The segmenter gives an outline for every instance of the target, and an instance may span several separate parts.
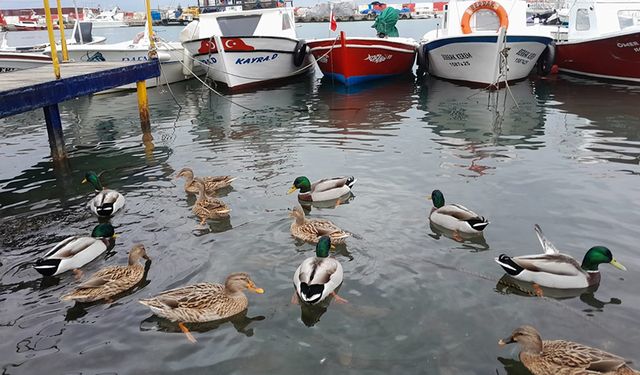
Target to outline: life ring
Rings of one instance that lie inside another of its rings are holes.
[[[546,76],[550,73],[555,62],[555,56],[556,48],[554,43],[550,43],[545,49],[542,53],[538,59],[536,64],[538,76]]]
[[[416,74],[418,78],[422,78],[424,75],[428,73],[429,65],[428,57],[425,51],[425,46],[419,46],[417,50],[417,69]]]
[[[496,14],[499,19],[500,23],[500,27],[508,28],[508,15],[505,9],[501,5],[494,1],[490,0],[481,0],[475,2],[468,7],[465,11],[462,18],[461,22],[461,26],[463,34],[469,34],[473,32],[470,25],[471,16],[478,11],[483,9],[492,11]]]
[[[303,40],[299,40],[296,45],[294,49],[293,58],[294,65],[299,68],[303,63],[308,52],[308,47],[305,41]]]

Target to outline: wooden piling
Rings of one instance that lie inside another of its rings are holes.
[[[67,157],[64,145],[64,141],[62,128],[62,124],[59,111],[58,104],[52,104],[47,106],[43,107],[51,152],[52,158],[55,160],[65,159]]]

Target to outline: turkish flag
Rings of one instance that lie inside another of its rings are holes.
[[[215,43],[211,40],[203,40],[202,39],[200,48],[198,49],[198,53],[203,54],[213,53],[217,53],[217,49]]]
[[[336,31],[337,27],[337,23],[333,12],[333,8],[331,8],[330,19],[330,27],[331,31]]]
[[[238,38],[223,38],[223,43],[225,52],[226,51],[252,51],[256,49],[253,46],[247,45],[242,39]]]

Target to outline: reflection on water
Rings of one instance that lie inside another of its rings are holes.
[[[433,239],[439,240],[441,236],[446,237],[460,243],[463,247],[473,251],[480,251],[489,250],[489,246],[486,241],[482,232],[479,234],[472,234],[461,232],[456,232],[429,221],[430,228],[433,234],[429,234]]]
[[[203,323],[185,323],[190,332],[194,332],[205,333],[219,328],[229,322],[235,328],[237,332],[249,337],[253,336],[254,332],[252,328],[247,328],[253,321],[261,321],[266,318],[263,316],[247,317],[247,310],[244,311],[233,316],[219,321]],[[141,322],[140,327],[140,331],[157,331],[183,334],[177,322],[172,322],[168,320],[152,315]]]
[[[306,77],[294,84],[221,97],[202,89],[195,80],[149,91],[152,123],[150,137],[142,138],[134,92],[75,99],[60,106],[70,160],[65,168],[52,164],[42,117],[39,111],[0,120],[0,283],[0,355],[5,373],[53,373],[90,372],[147,373],[197,372],[239,374],[298,374],[312,369],[317,373],[406,373],[457,374],[524,373],[511,363],[500,364],[495,358],[511,356],[497,347],[497,339],[520,324],[531,324],[558,337],[587,342],[639,362],[635,347],[640,338],[636,322],[640,309],[635,286],[640,283],[640,261],[636,255],[639,185],[638,89],[561,77],[520,82],[494,94],[430,78],[418,87],[412,79],[387,80],[346,92],[325,82]],[[97,222],[85,206],[94,193],[80,182],[87,170],[106,171],[107,185],[126,195],[125,210],[111,220],[120,236],[111,253],[83,267],[88,275],[107,265],[124,264],[132,244],[144,242],[154,260],[145,284],[109,303],[71,306],[58,298],[77,284],[72,275],[44,279],[31,268],[36,258],[68,235],[88,233]],[[299,202],[286,192],[295,176],[332,176],[345,174],[357,176],[356,198],[330,207],[311,207],[310,215],[332,220],[355,235],[334,252],[343,265],[345,282],[340,293],[350,303],[308,313],[290,305],[292,276],[300,262],[313,252],[313,245],[297,242],[290,236],[288,209]],[[522,291],[495,284],[503,274],[492,259],[501,252],[522,255],[539,246],[530,228],[539,222],[556,242],[577,250],[588,244],[606,244],[631,271],[621,274],[607,272],[598,290],[551,298],[524,298]],[[235,322],[188,326],[197,332],[198,345],[191,345],[172,322],[152,317],[136,300],[173,288],[201,281],[219,282],[231,271],[247,271],[266,294],[248,296],[250,315]],[[437,187],[492,218],[483,237],[453,241],[448,233],[427,226],[430,207],[423,197]],[[199,230],[191,209],[195,198],[184,193],[183,182],[174,180],[175,171],[189,165],[197,175],[233,175],[233,188],[220,193],[232,210],[230,218]]]

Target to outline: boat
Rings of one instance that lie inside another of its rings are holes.
[[[15,23],[7,23],[5,26],[8,31],[24,31],[45,30],[47,25],[40,25],[37,21],[33,20],[20,20]]]
[[[68,55],[71,60],[83,62],[128,62],[135,63],[149,60],[150,42],[146,26],[145,31],[138,33],[133,40],[113,44],[91,45],[76,45],[68,46]],[[146,80],[147,87],[153,87],[165,84],[170,84],[192,78],[192,71],[196,75],[204,74],[204,68],[197,66],[185,71],[185,63],[191,58],[179,42],[165,42],[156,37],[155,42],[157,55],[161,65],[161,73],[159,77]],[[137,84],[133,83],[108,90],[110,92],[135,88]]]
[[[556,47],[556,63],[560,71],[592,77],[633,82],[640,82],[640,2],[624,0],[576,0],[570,8],[569,21],[566,39],[557,38]]]
[[[200,14],[200,19],[188,24],[180,33],[182,44],[195,59],[194,66],[203,66],[208,78],[225,86],[232,91],[244,90],[295,77],[309,72],[312,66],[305,44],[297,38],[293,7],[278,1],[254,1],[245,3],[237,2],[232,6],[220,6],[216,12]]]
[[[93,23],[94,28],[105,28],[126,27],[128,26],[126,22],[124,22],[124,13],[117,7],[112,8],[114,9],[101,11],[97,16],[88,8],[83,9],[84,19]]]
[[[374,37],[346,37],[345,32],[341,31],[338,38],[315,39],[307,41],[310,50],[324,76],[347,86],[383,78],[405,74],[411,74],[415,60],[418,43],[414,40],[409,38],[393,37],[384,38]]]
[[[9,47],[4,32],[0,36],[0,73],[39,67],[44,65],[51,64],[51,59],[50,54],[44,53],[50,44],[42,44],[26,46],[19,46]],[[104,43],[107,38],[100,36],[92,36],[92,26],[90,22],[76,22],[72,32],[73,38],[67,40],[68,47],[73,45],[84,44],[92,45]],[[60,49],[60,45],[56,48]]]
[[[554,52],[551,38],[548,33],[527,27],[527,3],[523,0],[491,0],[463,1],[451,0],[448,5],[442,26],[425,34],[418,53],[418,75],[428,73],[439,78],[498,87],[507,82],[520,80],[528,76],[537,63],[539,73],[546,76],[551,70]]]

